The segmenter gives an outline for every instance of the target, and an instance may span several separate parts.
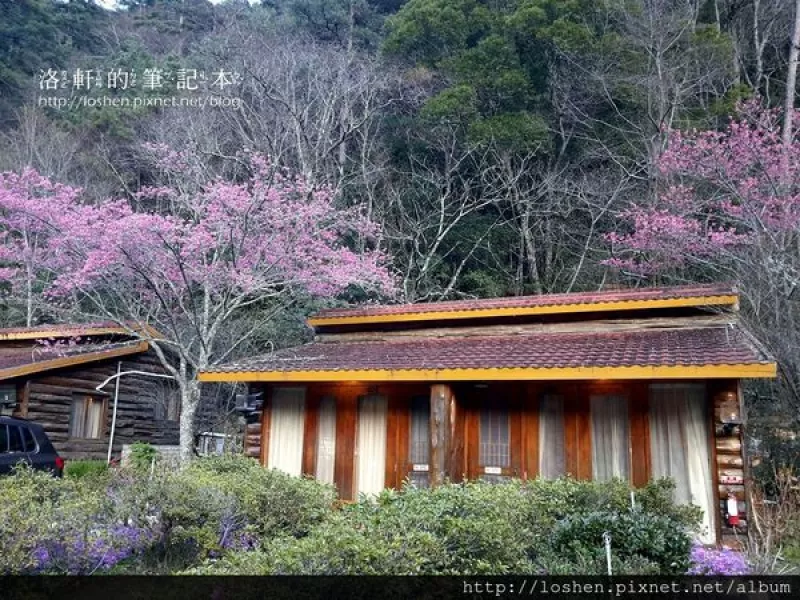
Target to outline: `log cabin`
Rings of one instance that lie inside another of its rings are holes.
[[[714,543],[746,527],[745,489],[747,478],[742,441],[742,378],[775,378],[776,362],[738,320],[738,296],[733,285],[708,285],[590,293],[579,293],[325,310],[308,319],[316,334],[313,342],[200,372],[201,382],[246,382],[251,392],[263,391],[263,405],[246,430],[245,452],[268,466],[297,475],[309,475],[335,485],[344,500],[409,483],[424,486],[474,477],[498,483],[511,478],[554,478],[565,475],[592,480],[623,479],[638,487],[655,478],[670,477],[675,481],[675,501],[695,504],[703,510],[703,542]]]
[[[114,323],[74,325],[45,325],[32,327],[0,329],[0,407],[15,417],[27,418],[42,425],[59,454],[66,459],[107,459],[110,443],[113,458],[120,456],[122,445],[139,441],[160,445],[176,445],[179,437],[179,398],[176,387],[164,377],[165,369],[147,342],[136,338]],[[99,390],[98,386],[117,373],[124,373]]]

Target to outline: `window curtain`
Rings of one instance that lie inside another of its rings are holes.
[[[539,408],[539,477],[547,479],[554,479],[564,475],[566,470],[563,397],[555,395],[545,395],[541,397]]]
[[[385,488],[385,475],[387,428],[387,397],[376,395],[370,395],[359,398],[359,410],[357,432],[357,454],[356,479],[358,492],[370,495],[377,495]]]
[[[325,483],[334,484],[335,451],[336,443],[336,413],[335,398],[327,396],[320,401],[319,412],[316,469],[315,476],[318,481]]]
[[[630,446],[629,437],[629,420],[628,403],[626,397],[611,395],[595,395],[590,398],[592,443],[592,455],[593,479],[599,481],[607,481],[613,478],[629,479]]]
[[[88,411],[85,432],[85,437],[90,438],[97,438],[101,437],[103,424],[102,419],[104,415],[104,401],[101,399],[88,399]]]
[[[294,476],[300,476],[302,471],[302,461],[304,430],[304,420],[305,388],[275,388],[271,400],[270,431],[268,454],[268,467],[278,469]]]
[[[703,384],[651,384],[649,416],[652,474],[654,478],[669,477],[675,481],[674,501],[680,504],[694,504],[703,510],[701,542],[714,544],[716,535],[713,520],[713,493],[708,438],[709,434],[706,409],[705,390]]]
[[[79,438],[84,437],[86,417],[86,402],[84,397],[74,397],[72,401],[70,419],[69,436]]]

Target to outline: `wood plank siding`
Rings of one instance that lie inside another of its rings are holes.
[[[36,422],[42,425],[59,453],[66,459],[105,459],[107,455],[112,416],[115,384],[112,380],[101,392],[95,387],[117,372],[119,360],[111,359],[34,374],[16,383],[23,392],[14,414]],[[168,380],[135,375],[123,375],[119,381],[119,394],[113,448],[113,454],[118,456],[123,445],[139,441],[160,445],[178,444],[179,432],[176,409],[169,416],[167,407],[157,408],[156,401],[169,399],[160,397],[157,386],[163,386]],[[71,437],[70,421],[74,402],[88,398],[104,402],[101,429],[98,438],[83,438]],[[153,351],[122,358],[122,371],[135,370],[161,374],[165,371]],[[177,396],[174,392],[171,402],[178,402]]]

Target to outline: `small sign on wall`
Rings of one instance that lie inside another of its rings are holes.
[[[412,467],[412,471],[417,472],[428,472],[429,470],[429,465],[427,464],[413,464]]]
[[[502,468],[500,467],[492,467],[486,466],[488,467],[484,467],[484,473],[488,475],[501,475],[502,473]]]

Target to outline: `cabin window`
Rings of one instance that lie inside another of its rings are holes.
[[[564,401],[562,396],[549,394],[541,397],[539,407],[539,476],[546,479],[554,479],[564,475],[566,471],[564,414]]]
[[[693,504],[703,509],[704,543],[714,543],[715,529],[713,522],[713,494],[708,442],[708,421],[704,386],[700,384],[651,384],[649,396],[649,418],[652,474],[653,478],[669,477],[675,481],[674,499],[677,504]]]
[[[305,388],[287,388],[279,387],[274,389],[271,400],[269,445],[268,452],[268,467],[281,470],[291,475],[300,476],[302,471],[302,461],[304,434],[305,396]]]
[[[480,416],[480,437],[479,464],[483,471],[483,479],[487,481],[500,481],[504,480],[505,471],[510,467],[510,416],[508,410],[498,407],[482,409]]]
[[[107,401],[104,397],[82,396],[74,396],[72,402],[70,415],[69,432],[70,437],[74,438],[95,439],[101,438],[104,433],[106,418]]]
[[[357,440],[356,483],[358,492],[371,495],[378,495],[385,488],[385,474],[387,431],[387,400],[385,396],[374,395],[360,397],[359,402],[357,433]]]
[[[334,484],[334,475],[336,440],[336,406],[334,397],[326,396],[321,401],[319,406],[317,447],[315,477],[319,482]]]
[[[0,407],[5,406],[11,406],[15,405],[17,401],[17,397],[16,390],[15,386],[7,385],[0,385]]]
[[[428,396],[416,396],[412,398],[411,405],[409,440],[409,460],[411,464],[410,481],[418,487],[429,487],[430,428],[430,400]]]
[[[145,400],[152,402],[154,410],[154,420],[167,421],[178,422],[180,415],[180,401],[178,393],[175,387],[170,385],[155,385]]]
[[[629,479],[630,469],[630,448],[628,398],[617,395],[593,395],[590,399],[592,444],[592,457],[593,479],[599,481],[607,481],[613,478]]]

